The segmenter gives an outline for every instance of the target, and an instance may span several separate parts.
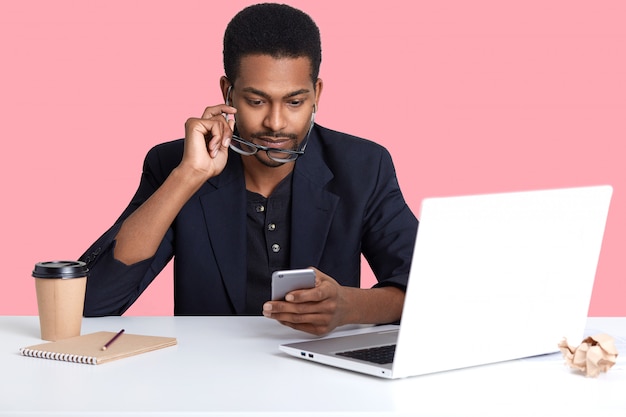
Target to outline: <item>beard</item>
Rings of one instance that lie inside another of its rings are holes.
[[[285,164],[287,162],[281,162],[275,161],[271,159],[266,155],[261,155],[257,152],[256,154],[252,155],[253,156],[262,164],[267,167],[274,168],[280,167],[281,166]]]

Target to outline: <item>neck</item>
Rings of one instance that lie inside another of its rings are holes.
[[[279,183],[293,171],[295,163],[291,162],[275,167],[269,167],[261,163],[253,156],[242,157],[242,160],[247,190],[260,194],[267,198],[271,195]]]

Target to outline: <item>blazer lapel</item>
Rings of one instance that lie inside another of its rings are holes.
[[[332,173],[324,162],[320,152],[316,129],[313,129],[305,155],[296,161],[293,178],[292,195],[291,255],[291,267],[296,268],[302,268],[318,265],[325,247],[330,226],[340,197],[326,190],[325,186],[333,177]]]
[[[218,265],[224,285],[237,314],[241,314],[245,311],[246,293],[246,202],[245,185],[241,163],[239,157],[231,152],[228,163],[222,173],[216,177],[210,179],[206,185],[207,191],[199,197],[203,210],[207,229],[212,249]]]

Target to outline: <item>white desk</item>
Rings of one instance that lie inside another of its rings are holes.
[[[589,333],[601,331],[620,337],[620,357],[612,370],[595,379],[587,378],[564,367],[560,353],[539,359],[523,360],[394,381],[357,374],[289,357],[278,351],[278,343],[308,337],[262,317],[116,317],[84,319],[83,334],[101,330],[116,331],[123,328],[132,333],[178,337],[178,346],[100,365],[86,365],[19,356],[18,348],[40,343],[38,317],[0,317],[0,416],[46,415],[67,416],[186,416],[294,416],[490,416],[626,416],[626,353],[623,349],[626,332],[626,318],[593,318],[588,321]]]

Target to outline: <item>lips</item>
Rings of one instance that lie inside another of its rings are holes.
[[[265,145],[265,146],[272,147],[279,147],[284,144],[291,141],[290,139],[271,139],[273,140],[262,138],[257,139]]]
[[[257,135],[253,135],[253,138],[261,145],[272,148],[281,148],[292,143],[296,138],[291,136],[279,137],[272,136],[272,137]]]

